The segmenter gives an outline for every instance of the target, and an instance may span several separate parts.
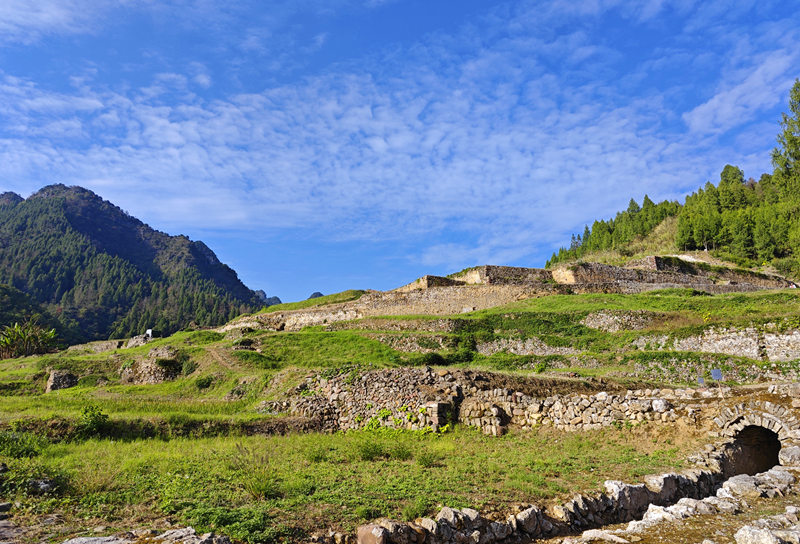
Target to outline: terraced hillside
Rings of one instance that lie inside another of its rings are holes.
[[[90,343],[49,355],[0,361],[0,459],[9,470],[0,475],[0,493],[16,501],[13,519],[29,541],[61,541],[76,535],[114,534],[124,530],[191,525],[249,542],[302,541],[333,529],[346,541],[358,525],[383,517],[410,520],[432,514],[443,506],[476,508],[494,520],[533,500],[553,504],[576,492],[596,489],[606,478],[633,480],[649,473],[680,468],[708,437],[716,415],[717,389],[694,393],[699,378],[710,379],[712,369],[721,369],[728,399],[746,398],[750,382],[796,379],[800,357],[800,293],[795,289],[774,289],[713,295],[696,289],[669,288],[629,294],[599,292],[537,296],[475,311],[418,315],[357,315],[381,294],[351,292],[234,320],[220,329],[184,331],[165,338]],[[305,327],[301,316],[333,316]],[[465,285],[446,289],[480,289],[494,286]],[[429,297],[441,287],[419,290]],[[774,399],[756,386],[760,399]]]

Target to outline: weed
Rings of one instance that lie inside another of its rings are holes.
[[[415,458],[416,462],[421,466],[425,468],[431,468],[437,466],[439,460],[439,456],[431,452],[427,451],[422,451],[417,454]]]
[[[309,462],[314,463],[320,463],[324,462],[328,460],[329,453],[328,449],[322,446],[314,446],[306,452],[306,458]]]
[[[183,362],[181,370],[181,375],[187,376],[195,372],[198,366],[197,363],[190,359],[188,359]]]
[[[260,453],[254,449],[250,449],[241,444],[236,444],[236,456],[232,464],[234,469],[239,473],[239,483],[251,498],[261,500],[279,498],[282,494],[275,469],[271,466],[269,456],[264,452]]]
[[[357,446],[357,450],[358,458],[363,461],[374,461],[382,457],[386,454],[383,444],[372,441],[362,441]]]
[[[389,456],[393,459],[401,461],[405,461],[411,459],[412,455],[411,448],[406,444],[402,442],[397,442],[390,448],[389,452]]]
[[[109,416],[103,412],[97,405],[86,405],[83,409],[77,427],[76,434],[80,437],[86,438],[89,437],[103,436],[109,429]]]
[[[418,518],[423,517],[428,513],[433,505],[427,497],[418,497],[415,501],[403,507],[401,514],[404,521],[412,521]]]
[[[11,431],[0,431],[0,455],[15,458],[29,458],[38,456],[46,445],[47,441],[43,438],[30,433]]]
[[[373,506],[361,505],[363,506],[359,506],[355,509],[355,513],[357,517],[363,520],[370,520],[384,516],[381,510]]]

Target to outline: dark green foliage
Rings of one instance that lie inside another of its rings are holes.
[[[248,506],[235,508],[202,506],[189,509],[186,514],[187,520],[202,531],[211,530],[225,534],[236,540],[251,543],[269,543],[281,541],[296,531],[296,529],[291,529],[272,523],[268,506]]]
[[[6,283],[26,293],[52,313],[65,327],[80,327],[85,339],[101,339],[141,334],[149,327],[166,336],[192,322],[200,326],[216,325],[261,306],[257,296],[240,282],[234,271],[220,262],[209,248],[201,242],[193,242],[184,236],[170,236],[154,230],[86,189],[55,185],[46,187],[26,200],[0,206],[0,283]]]
[[[0,326],[6,326],[33,320],[45,329],[55,329],[57,339],[69,343],[75,343],[82,337],[77,327],[67,327],[57,319],[31,297],[23,292],[8,285],[0,285]]]
[[[31,458],[39,455],[44,447],[48,442],[43,438],[31,433],[2,430],[0,433],[0,456],[6,456],[14,458]]]
[[[16,322],[12,325],[7,325],[0,328],[0,359],[5,358],[18,357],[49,352],[56,343],[56,330],[41,327],[33,317],[22,323]]]
[[[613,249],[624,252],[627,244],[636,237],[648,234],[665,216],[678,215],[676,247],[683,250],[715,250],[718,256],[747,267],[770,263],[784,275],[800,275],[800,80],[796,80],[789,97],[789,113],[782,114],[781,133],[776,137],[779,145],[772,153],[773,174],[763,174],[759,180],[745,180],[740,168],[728,164],[722,169],[718,186],[710,183],[687,197],[683,206],[666,201],[654,206],[646,196],[640,210],[633,200],[626,211],[618,213],[615,219],[608,221],[595,221],[591,229],[586,229],[583,236],[574,237],[570,249],[562,248],[548,262],[548,266],[560,262],[574,260],[591,251]]]
[[[645,194],[641,208],[632,198],[626,211],[618,213],[614,218],[607,221],[601,220],[595,221],[591,228],[586,226],[583,235],[573,236],[572,241],[569,248],[560,248],[547,263],[547,268],[559,262],[575,260],[590,252],[611,249],[624,250],[627,245],[638,237],[643,237],[649,233],[666,218],[678,214],[681,205],[676,202],[664,201],[658,204],[653,203],[649,197]]]
[[[76,435],[82,438],[100,436],[104,436],[109,429],[109,418],[107,414],[103,413],[99,407],[94,405],[86,405],[83,410],[81,417],[78,423]]]

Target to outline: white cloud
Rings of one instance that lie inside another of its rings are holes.
[[[212,228],[258,231],[266,236],[289,229],[309,229],[325,239],[417,240],[425,264],[455,267],[476,262],[508,263],[529,254],[536,245],[556,246],[578,225],[625,207],[630,197],[674,198],[718,174],[721,165],[737,160],[714,137],[781,100],[774,87],[782,85],[796,58],[785,50],[771,51],[753,43],[736,54],[730,81],[719,82],[716,95],[683,116],[691,132],[667,124],[676,113],[664,104],[682,88],[648,89],[641,96],[618,85],[620,53],[590,30],[577,28],[562,36],[524,32],[525,12],[510,20],[495,12],[485,36],[473,41],[473,27],[456,36],[435,36],[405,52],[403,62],[376,66],[368,59],[261,92],[206,99],[193,93],[214,83],[207,65],[199,63],[183,64],[186,73],[155,74],[150,84],[136,88],[108,90],[83,80],[71,95],[46,91],[33,81],[6,76],[0,83],[0,112],[8,121],[0,131],[0,178],[29,180],[32,189],[49,179],[88,186],[145,220],[176,230]],[[677,45],[651,55],[624,77],[633,82],[646,80],[649,73],[685,66],[699,55]],[[535,5],[527,16],[545,26],[551,18],[594,17],[619,5],[618,1],[551,4],[549,16]],[[260,55],[270,49],[270,35],[268,31],[235,36]],[[655,1],[625,15],[649,21],[666,8]],[[749,150],[743,165],[758,167],[755,151]],[[316,41],[323,45],[327,35],[318,33]]]
[[[800,55],[795,51],[780,50],[773,52],[763,59],[738,83],[717,93],[709,100],[683,115],[684,120],[692,132],[703,133],[719,133],[753,120],[759,111],[773,106],[781,100],[787,89],[791,87],[795,73],[791,71],[796,67]]]
[[[92,31],[92,22],[111,6],[111,2],[106,0],[3,0],[0,4],[0,41],[30,43],[35,41],[43,35],[52,34],[72,34]]]

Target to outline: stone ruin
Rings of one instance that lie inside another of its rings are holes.
[[[579,495],[565,503],[546,506],[530,505],[509,514],[505,519],[485,519],[477,510],[444,508],[435,517],[406,522],[380,519],[359,528],[356,535],[332,534],[314,536],[313,541],[337,544],[461,544],[523,543],[561,535],[580,535],[575,542],[628,542],[625,537],[650,529],[660,523],[679,520],[696,515],[737,512],[747,507],[747,498],[780,496],[795,491],[800,472],[800,384],[773,385],[760,390],[757,400],[732,390],[653,389],[558,395],[542,397],[496,387],[481,375],[424,369],[415,369],[405,376],[397,369],[368,372],[359,376],[349,373],[329,378],[312,377],[300,387],[307,395],[282,407],[291,411],[325,419],[327,429],[359,428],[369,420],[385,426],[415,429],[457,421],[496,436],[511,427],[531,429],[538,425],[551,425],[566,431],[593,429],[625,422],[672,422],[680,420],[687,425],[712,426],[720,440],[689,459],[695,466],[677,473],[646,476],[640,485],[607,480],[604,492]],[[791,512],[778,520],[743,527],[736,538],[743,544],[747,535],[777,529],[781,535],[800,535]],[[625,529],[610,531],[600,528],[617,523],[629,523]],[[418,418],[403,417],[419,414]]]
[[[427,275],[409,284],[387,292],[370,291],[354,301],[295,310],[281,311],[244,316],[217,329],[221,332],[244,328],[294,331],[306,327],[387,315],[451,315],[494,307],[529,298],[558,294],[602,293],[632,294],[667,288],[689,288],[714,294],[797,287],[793,283],[778,276],[756,273],[745,270],[706,266],[672,257],[651,257],[630,267],[618,267],[596,263],[581,263],[549,269],[541,269],[486,265],[466,270],[448,277]]]

